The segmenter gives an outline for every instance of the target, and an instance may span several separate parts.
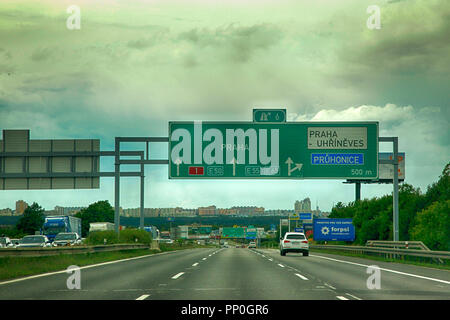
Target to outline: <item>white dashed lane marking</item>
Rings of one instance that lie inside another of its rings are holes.
[[[180,276],[184,274],[184,272],[181,272],[172,277],[172,279],[176,279],[180,277]]]
[[[303,275],[296,273],[295,274],[295,275],[304,280],[308,280],[309,279],[303,276]]]

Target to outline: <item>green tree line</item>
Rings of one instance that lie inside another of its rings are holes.
[[[399,241],[421,241],[432,250],[450,250],[450,162],[445,167],[438,181],[429,186],[425,193],[409,184],[402,184],[399,188]],[[345,204],[339,202],[333,208],[329,218],[352,218],[356,235],[355,244],[363,245],[369,240],[393,240],[393,202],[392,195],[386,195],[379,198],[366,199]]]

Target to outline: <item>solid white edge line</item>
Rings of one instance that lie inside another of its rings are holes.
[[[355,296],[351,294],[347,293],[345,294],[357,300],[362,300],[362,299]]]
[[[80,270],[85,269],[112,264],[121,262],[134,260],[144,258],[151,256],[156,256],[175,253],[177,251],[170,251],[166,252],[152,254],[124,259],[106,262],[101,263],[92,265],[83,266],[79,268]],[[27,277],[10,280],[4,281],[5,282],[0,282],[0,285],[8,284],[36,278],[54,275],[63,273],[67,273],[67,270],[60,270],[62,271],[58,271],[41,274],[29,276]]]
[[[309,279],[300,274],[296,273],[294,274],[304,280],[308,280]]]
[[[143,295],[139,297],[135,300],[144,300],[150,296],[151,295]]]
[[[181,272],[172,277],[172,279],[176,279],[180,277],[180,276],[184,274],[184,272]]]
[[[439,282],[447,284],[450,284],[450,281],[447,281],[428,277],[411,274],[394,270],[383,268],[378,268],[381,270],[393,273],[409,276],[423,279],[433,281]],[[335,259],[327,257],[320,256],[314,255],[309,255],[311,256],[338,262],[350,264],[364,267],[368,267],[371,265],[366,265],[352,262]]]
[[[337,296],[338,299],[343,300],[350,300],[342,296]]]

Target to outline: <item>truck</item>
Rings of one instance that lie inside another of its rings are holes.
[[[115,225],[114,223],[106,222],[92,222],[91,224],[90,222],[89,232],[102,231],[107,231],[111,230],[114,231],[115,229]]]
[[[53,241],[57,234],[62,232],[67,233],[76,233],[81,236],[81,219],[73,216],[48,216],[44,218],[44,223],[42,227],[42,234],[46,236],[50,242],[54,242]]]
[[[159,231],[156,226],[144,226],[144,230],[150,233],[153,239],[155,240],[160,238],[159,233]]]

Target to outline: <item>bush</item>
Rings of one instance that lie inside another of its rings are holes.
[[[114,244],[119,243],[119,239],[116,232],[114,231],[94,231],[96,232],[91,232],[86,239],[86,244],[89,245],[103,245],[104,243],[105,238],[106,240],[106,244]]]
[[[150,233],[144,230],[136,229],[125,229],[120,232],[119,238],[119,242],[122,243],[133,243],[150,244],[152,240]]]
[[[450,250],[450,200],[445,201],[437,201],[417,214],[416,224],[411,231],[411,236],[413,240],[423,241],[431,250],[439,250],[443,251]]]
[[[147,245],[151,244],[152,239],[150,234],[146,231],[137,229],[127,229],[120,231],[119,237],[115,231],[99,231],[91,232],[86,239],[86,245],[100,245],[104,244],[104,239],[106,239],[106,244],[129,243],[127,244],[134,243],[147,244]]]

